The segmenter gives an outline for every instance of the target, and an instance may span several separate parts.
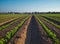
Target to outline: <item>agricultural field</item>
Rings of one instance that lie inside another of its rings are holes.
[[[60,14],[30,14],[32,15],[28,14],[0,14],[0,44],[60,44]]]

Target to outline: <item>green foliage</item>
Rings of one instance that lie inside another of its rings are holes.
[[[18,26],[11,30],[12,31],[7,32],[6,36],[4,36],[6,37],[0,40],[0,44],[4,44],[8,42],[8,41],[17,31],[24,23],[29,17],[26,17],[26,18],[22,20],[20,24],[18,24]]]
[[[6,42],[3,37],[0,41],[0,44],[5,44]]]
[[[0,14],[0,23],[2,23],[12,19],[21,17],[26,16],[28,15],[20,14]]]
[[[6,38],[8,41],[11,37],[11,32],[7,32],[6,37]]]
[[[60,26],[52,22],[51,21],[44,18],[44,20],[48,22],[49,23],[50,23],[55,26],[55,27],[60,28]]]
[[[8,25],[5,25],[1,27],[0,26],[1,29],[0,30],[4,29],[5,28],[11,24],[6,24]]]
[[[44,16],[48,18],[52,19],[58,22],[60,22],[60,14],[42,14],[37,16]],[[54,25],[55,27],[60,28],[60,25],[58,25],[51,21],[45,18],[43,19],[50,23]]]
[[[16,19],[14,18],[19,19],[17,18],[21,19],[29,15],[19,14],[0,14],[0,23],[3,23],[12,19]],[[0,30],[2,30],[7,27],[11,25],[13,23],[17,21],[18,20],[14,20],[14,21],[5,25],[1,26],[0,25]]]
[[[60,44],[59,40],[56,35],[55,33],[54,33],[50,30],[48,28],[38,17],[36,17],[39,22],[43,28],[44,28],[48,35],[54,42],[54,44]]]
[[[12,22],[7,24],[0,27],[0,31],[9,26],[15,22],[16,22],[16,20]]]

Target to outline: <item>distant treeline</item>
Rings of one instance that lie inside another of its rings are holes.
[[[27,13],[30,14],[60,14],[60,12],[30,12],[32,13]]]
[[[21,12],[23,13],[19,12],[4,12],[0,13],[1,14],[60,14],[60,12]]]
[[[42,12],[39,14],[60,14],[60,12]]]

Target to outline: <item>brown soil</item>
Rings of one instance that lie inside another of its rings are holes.
[[[27,31],[27,28],[30,22],[31,18],[31,16],[24,24],[22,27],[23,28],[20,28],[17,32],[7,44],[25,44],[26,35]]]
[[[47,35],[43,28],[42,28],[40,24],[39,26],[39,24],[36,20],[34,16],[33,15],[30,23],[28,27],[26,40],[25,43],[26,44],[52,44],[51,40]]]
[[[58,28],[57,28],[51,24],[44,20],[44,18],[40,17],[40,19],[49,29],[57,35],[57,39],[58,37],[60,40],[60,29]]]
[[[5,37],[6,33],[13,29],[15,27],[21,22],[23,18],[21,19],[19,19],[15,22],[6,28],[0,31],[0,39]]]
[[[24,24],[15,34],[8,42],[7,44],[53,44],[51,40],[48,36],[44,29],[42,27],[39,23],[34,16],[31,16]],[[11,25],[12,26],[6,29],[3,30],[5,31],[0,32],[0,34],[1,38],[5,36],[6,33],[19,24],[21,20],[18,20],[17,22]],[[4,33],[3,34],[3,32],[4,32]]]

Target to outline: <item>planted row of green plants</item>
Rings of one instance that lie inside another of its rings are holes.
[[[54,20],[58,22],[60,22],[60,14],[40,14],[40,16],[44,16],[50,19]]]
[[[13,21],[5,25],[1,26],[0,27],[0,31],[11,25],[12,23],[17,22],[15,21],[17,20]]]
[[[46,21],[51,24],[58,28],[60,28],[60,25],[58,25],[49,20],[47,20],[47,19],[43,17],[45,21]]]
[[[7,13],[9,14],[0,14],[0,23],[1,23],[11,20],[15,18],[17,18],[22,17],[27,15],[21,14],[11,14]]]
[[[0,26],[0,31],[4,29],[12,24],[18,20],[13,20],[13,21],[7,24]],[[17,17],[17,19],[18,19],[18,18]]]
[[[0,44],[7,44],[7,43],[11,38],[18,30],[24,23],[29,17],[26,17],[26,18],[22,20],[20,24],[18,24],[18,26],[11,30],[12,31],[7,32],[5,38],[0,39]]]
[[[48,35],[53,41],[53,44],[60,44],[60,40],[57,38],[56,34],[51,31],[41,20],[37,17],[36,17],[38,21],[44,29]]]
[[[57,21],[60,22],[59,18],[60,20],[60,18],[56,16],[44,16],[49,18]]]
[[[60,16],[49,16],[50,18],[60,21]]]
[[[60,25],[58,25],[51,21],[45,18],[41,15],[37,17],[41,17],[46,21],[51,24],[57,28],[60,28]]]
[[[4,29],[9,26],[15,22],[19,19],[22,19],[24,17],[19,17],[21,18],[17,18],[15,19],[11,22],[7,24],[0,26],[0,31]]]

